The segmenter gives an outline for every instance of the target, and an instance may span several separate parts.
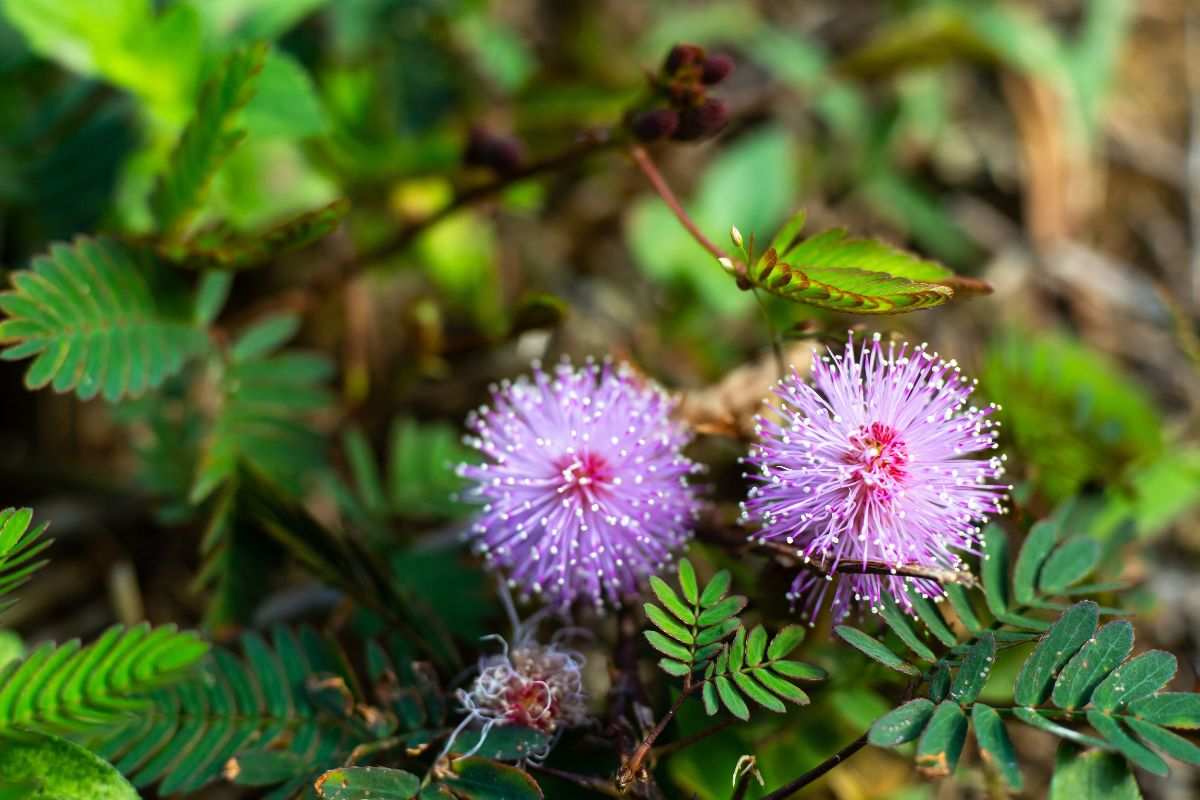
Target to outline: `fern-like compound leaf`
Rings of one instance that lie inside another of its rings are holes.
[[[73,391],[84,400],[100,395],[112,402],[159,387],[208,345],[205,331],[192,323],[189,298],[171,276],[163,273],[146,254],[114,239],[80,237],[71,245],[55,244],[48,253],[34,259],[30,269],[12,274],[13,289],[0,295],[0,308],[7,317],[0,325],[0,342],[10,344],[0,355],[5,360],[33,359],[24,379],[31,390],[50,386],[57,392]]]
[[[46,564],[48,560],[38,558],[53,541],[41,537],[47,526],[45,523],[31,529],[32,510],[27,508],[18,509],[8,508],[0,512],[0,613],[12,606],[17,600],[4,597],[13,592],[27,581],[31,574]]]

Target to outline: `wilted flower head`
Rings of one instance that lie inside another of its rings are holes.
[[[469,719],[482,721],[486,729],[496,725],[517,725],[550,734],[582,724],[587,720],[587,706],[582,680],[583,655],[560,647],[554,640],[544,646],[528,635],[517,639],[511,648],[506,643],[501,653],[480,659],[479,673],[469,690],[459,690],[458,698]]]
[[[637,590],[637,581],[660,570],[689,536],[699,503],[686,477],[699,467],[680,453],[689,438],[684,426],[669,417],[674,403],[665,393],[641,380],[629,368],[589,363],[578,370],[565,361],[548,374],[535,363],[533,376],[493,387],[493,403],[468,417],[468,443],[484,456],[483,464],[462,464],[458,473],[474,483],[466,495],[484,504],[471,529],[477,550],[509,576],[509,584],[524,594],[541,594],[562,610],[580,598],[588,598],[599,608]]]
[[[753,538],[795,545],[798,557],[823,563],[828,575],[806,570],[794,581],[788,596],[794,602],[803,597],[805,614],[815,614],[839,562],[883,562],[894,567],[912,565],[960,568],[960,552],[973,552],[983,522],[1001,511],[1008,487],[995,482],[1003,473],[1003,456],[977,457],[997,448],[992,413],[996,407],[966,407],[975,383],[962,376],[955,361],[943,361],[923,346],[881,344],[879,335],[859,350],[851,339],[843,354],[813,359],[811,386],[794,373],[778,383],[775,393],[782,402],[777,414],[757,418],[758,441],[746,460],[754,469],[746,475],[756,482],[743,506],[743,521],[757,520],[762,527]],[[842,574],[833,601],[834,618],[845,617],[853,600],[876,608],[885,590],[910,611],[904,582],[911,579],[919,592],[931,597],[942,594],[937,582],[876,574]]]

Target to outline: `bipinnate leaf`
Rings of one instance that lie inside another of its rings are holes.
[[[376,800],[410,800],[420,789],[420,778],[404,771],[379,767],[347,767],[327,771],[318,778],[313,787],[322,800],[362,800],[367,797]]]
[[[843,229],[831,229],[803,240],[800,235],[804,222],[803,215],[796,215],[774,238],[780,245],[771,247],[747,266],[741,278],[750,285],[788,300],[840,311],[864,314],[900,313],[940,305],[952,297],[955,291],[947,284],[954,275],[943,266],[877,240],[853,238]]]
[[[1037,706],[1044,702],[1050,694],[1052,684],[1058,672],[1070,659],[1095,633],[1098,620],[1098,606],[1092,601],[1083,601],[1072,606],[1056,621],[1042,638],[1032,654],[1021,667],[1014,689],[1014,701],[1021,706]]]
[[[247,104],[255,92],[255,80],[263,67],[269,49],[264,43],[237,48],[219,66],[216,73],[203,86],[197,103],[195,116],[184,130],[176,147],[170,158],[167,170],[151,198],[151,202],[161,233],[170,238],[186,227],[192,216],[199,208],[213,176],[245,134],[237,125],[237,112]]]
[[[868,737],[871,744],[882,747],[894,747],[918,738],[924,730],[934,711],[935,704],[926,698],[917,698],[887,713],[872,724]]]
[[[966,738],[968,727],[967,718],[958,704],[948,700],[937,705],[918,742],[916,761],[918,769],[928,777],[945,777],[954,772]]]
[[[48,253],[35,258],[29,269],[12,273],[13,290],[0,294],[0,308],[7,317],[0,324],[0,341],[10,345],[0,353],[2,360],[32,359],[24,381],[31,390],[51,386],[55,392],[73,391],[84,401],[100,395],[113,402],[157,388],[208,346],[205,331],[192,322],[187,293],[143,253],[114,239],[80,237],[70,245],[54,244]]]

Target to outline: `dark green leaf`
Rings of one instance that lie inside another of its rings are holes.
[[[852,627],[841,625],[834,628],[839,637],[858,650],[872,659],[894,670],[913,676],[919,676],[921,671],[901,659],[885,645],[869,635]]]
[[[731,577],[728,570],[722,570],[715,574],[708,584],[705,587],[700,597],[700,605],[706,609],[718,603],[725,595],[729,588],[731,581]]]
[[[1014,702],[1024,706],[1037,706],[1044,702],[1050,694],[1052,684],[1058,672],[1070,659],[1095,633],[1098,619],[1098,606],[1090,601],[1083,601],[1073,606],[1056,621],[1021,668],[1014,689]]]
[[[318,778],[314,785],[318,795],[324,800],[360,800],[367,798],[382,800],[410,800],[420,789],[420,779],[413,774],[399,770],[377,767],[347,767],[327,771]]]
[[[869,732],[869,740],[871,744],[882,747],[894,747],[918,738],[922,733],[934,712],[934,703],[927,699],[917,698],[891,711],[873,723]]]
[[[741,612],[745,608],[747,601],[745,597],[735,594],[705,609],[699,616],[697,624],[702,627],[707,627],[713,625]]]
[[[210,233],[201,232],[185,242],[171,242],[160,248],[160,254],[177,265],[191,269],[220,270],[223,274],[265,266],[289,253],[300,250],[323,238],[336,229],[349,210],[349,204],[342,199],[300,214],[254,235],[233,235],[223,230]]]
[[[656,631],[646,630],[643,635],[655,650],[671,658],[684,662],[692,661],[692,651],[674,642]]]
[[[944,701],[936,707],[922,733],[917,747],[916,762],[919,770],[928,777],[945,777],[954,772],[965,741],[968,727],[967,719],[961,708],[955,702]]]
[[[1017,754],[1012,744],[1000,715],[992,708],[981,703],[975,703],[972,710],[972,723],[981,756],[990,767],[1003,777],[1010,788],[1016,791],[1021,791],[1023,782],[1019,767]]]
[[[1157,725],[1132,717],[1122,717],[1122,721],[1147,743],[1171,757],[1195,765],[1200,765],[1200,748],[1187,739]]]
[[[1134,715],[1151,722],[1171,728],[1184,729],[1200,729],[1200,693],[1188,692],[1167,692],[1128,702],[1129,711]]]
[[[994,636],[990,632],[986,632],[979,637],[976,643],[967,650],[950,689],[950,698],[964,706],[973,703],[986,683],[995,659],[996,647]]]
[[[503,761],[518,761],[546,750],[550,742],[550,735],[538,730],[517,725],[496,725],[486,732],[482,729],[476,730],[470,729],[462,732],[454,741],[453,753],[471,753],[480,757]]]
[[[951,647],[957,644],[957,638],[946,623],[941,614],[936,603],[919,592],[915,586],[909,585],[906,590],[914,611],[927,628],[943,645]],[[951,586],[947,586],[948,595],[953,599],[949,592]]]
[[[710,627],[705,628],[697,633],[695,642],[697,646],[703,646],[710,645],[723,639],[740,628],[740,620],[736,617],[732,617]]]
[[[937,660],[931,649],[918,637],[894,599],[884,592],[880,611],[886,623],[912,652],[917,657],[931,663]]]
[[[805,631],[803,627],[798,625],[789,625],[779,630],[771,641],[767,651],[767,659],[773,661],[784,658],[792,652],[803,640],[805,636]]]
[[[1105,748],[1109,748],[1108,744],[1102,740],[1060,725],[1050,720],[1032,708],[1018,707],[1013,710],[1014,716],[1025,723],[1064,739],[1086,746]]]
[[[1094,569],[1101,555],[1100,543],[1087,536],[1079,536],[1069,540],[1055,550],[1043,565],[1039,581],[1041,591],[1049,595],[1060,594],[1069,587],[1087,577]]]
[[[802,705],[807,705],[810,701],[808,695],[801,689],[790,682],[771,673],[765,668],[761,667],[752,670],[753,676],[768,689],[783,698]]]
[[[661,603],[678,619],[688,625],[696,623],[696,616],[689,606],[681,600],[666,582],[655,576],[651,576],[649,583],[651,588]]]
[[[1018,604],[1028,605],[1035,599],[1038,575],[1046,559],[1050,554],[1058,540],[1061,529],[1061,522],[1056,517],[1036,522],[1030,530],[1019,552],[1013,571],[1013,586],[1014,598]]]
[[[1119,667],[1099,684],[1091,696],[1091,704],[1102,711],[1112,711],[1134,701],[1151,696],[1169,683],[1177,671],[1177,660],[1173,654],[1158,650],[1151,650],[1137,656]]]
[[[819,667],[803,662],[791,660],[777,660],[771,663],[770,668],[781,675],[801,680],[816,681],[825,680],[828,676],[825,670]]]
[[[958,617],[966,629],[974,634],[984,628],[976,615],[968,594],[965,588],[959,584],[949,584],[944,587],[947,598]],[[951,632],[948,642],[946,635],[950,630],[942,624],[943,631],[930,625],[930,629],[946,646],[953,646],[956,640]],[[929,626],[929,622],[922,614],[922,618]]]
[[[746,721],[749,717],[749,711],[744,701],[726,676],[720,675],[714,679],[716,686],[717,693],[725,707],[735,716]]]
[[[761,684],[756,681],[746,672],[734,672],[731,676],[733,681],[739,689],[757,703],[769,710],[781,713],[786,712],[786,706]]]
[[[667,658],[659,659],[658,665],[664,672],[677,677],[682,677],[691,673],[691,667],[687,664]]]
[[[681,589],[684,595],[685,600],[690,604],[695,605],[699,603],[699,590],[695,571],[693,566],[689,560],[685,558],[681,558],[678,567],[678,573]],[[692,620],[684,620],[690,623],[694,621],[694,615]]]
[[[1142,796],[1127,761],[1117,754],[1098,750],[1081,751],[1069,742],[1065,741],[1060,744],[1056,758],[1055,769],[1049,792],[1049,800],[1080,800],[1084,798],[1102,798],[1106,800],[1141,800]]]
[[[1120,620],[1108,623],[1101,628],[1096,635],[1076,653],[1061,671],[1053,689],[1052,698],[1055,705],[1066,710],[1075,710],[1087,704],[1094,690],[1106,676],[1119,666],[1129,654],[1132,648],[1134,635],[1132,626],[1128,621]]]
[[[768,636],[766,630],[760,624],[751,631],[747,641],[746,664],[751,667],[758,666],[762,661],[766,649]]]
[[[694,638],[690,631],[657,606],[651,603],[645,603],[643,607],[648,619],[658,628],[681,643],[689,645],[693,644]]]
[[[714,665],[710,663],[705,672],[706,681],[702,688],[702,699],[706,714],[712,716],[716,714],[719,709],[716,693],[715,682],[712,678],[714,671]]]
[[[276,351],[296,334],[300,326],[300,318],[293,314],[280,314],[265,318],[244,331],[236,340],[230,350],[230,358],[236,362],[245,362],[264,357]]]
[[[450,768],[456,777],[445,781],[455,795],[467,800],[541,800],[543,795],[536,781],[525,772],[512,766],[473,756],[460,758],[453,761]]]
[[[1168,772],[1167,764],[1157,755],[1131,737],[1115,719],[1098,710],[1088,710],[1087,717],[1089,724],[1114,747],[1138,766],[1154,774],[1165,776]]]
[[[939,703],[948,698],[951,684],[951,675],[949,665],[944,661],[939,661],[931,670],[928,680],[928,696],[934,703]]]
[[[1006,615],[1008,608],[1008,545],[1007,536],[1000,526],[993,523],[986,526],[983,533],[984,545],[984,552],[981,568],[981,578],[986,601],[989,609],[996,617]]]

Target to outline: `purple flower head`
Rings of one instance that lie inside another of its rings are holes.
[[[788,596],[793,603],[803,598],[805,616],[815,616],[839,562],[961,568],[960,552],[975,552],[981,524],[1000,512],[1009,487],[995,482],[1003,473],[1004,456],[979,456],[997,448],[992,413],[997,408],[966,406],[975,384],[962,375],[955,361],[944,361],[921,346],[882,344],[878,333],[858,350],[851,338],[843,354],[813,358],[811,386],[794,373],[780,381],[774,392],[782,402],[776,413],[756,419],[759,442],[752,447],[746,461],[754,469],[745,476],[756,482],[743,505],[743,521],[759,521],[756,541],[779,541],[795,546],[798,558],[824,565],[824,574],[806,569],[795,579]],[[932,581],[876,574],[841,574],[831,608],[836,619],[844,618],[854,602],[877,609],[883,592],[889,592],[906,611],[912,611],[904,583],[910,580],[923,596],[941,596],[940,586]]]
[[[483,504],[470,532],[478,552],[509,576],[509,585],[526,594],[543,594],[553,605],[565,609],[582,596],[597,606],[619,603],[623,596],[636,592],[638,581],[662,569],[689,537],[699,503],[686,477],[700,468],[680,452],[690,439],[684,426],[670,417],[674,403],[662,390],[648,385],[625,366],[588,364],[578,370],[565,361],[548,374],[535,362],[532,375],[493,388],[493,402],[468,417],[466,443],[483,454],[483,464],[461,464],[458,473],[473,482],[466,496]]]

